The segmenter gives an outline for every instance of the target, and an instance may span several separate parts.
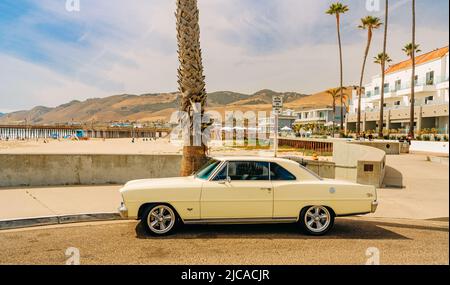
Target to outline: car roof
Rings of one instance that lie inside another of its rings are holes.
[[[281,158],[265,156],[215,156],[211,158],[222,161],[255,161],[274,162],[291,162],[293,161],[285,158]]]

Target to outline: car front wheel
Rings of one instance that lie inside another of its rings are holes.
[[[166,205],[160,204],[162,205],[155,205],[148,207],[144,214],[144,218],[143,221],[146,229],[149,234],[156,236],[161,236],[168,235],[174,232],[177,225],[177,217],[175,211],[170,207]]]
[[[300,214],[300,224],[304,232],[308,234],[317,236],[324,235],[333,227],[334,223],[334,214],[331,210],[324,206],[311,206],[303,209]]]

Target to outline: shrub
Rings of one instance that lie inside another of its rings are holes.
[[[422,141],[422,136],[420,135],[419,134],[416,138],[417,141]]]
[[[443,141],[448,142],[449,140],[448,136],[446,135],[443,136]]]
[[[424,135],[423,138],[424,141],[430,141],[430,136],[428,135]]]

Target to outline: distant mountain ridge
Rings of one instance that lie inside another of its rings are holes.
[[[138,95],[132,95],[128,94],[116,95],[103,98],[93,98],[82,101],[75,100],[58,106],[53,108],[41,106],[34,107],[30,110],[19,111],[6,114],[0,115],[0,123],[17,123],[26,122],[32,124],[48,124],[76,122],[103,122],[103,123],[115,121],[155,121],[159,120],[168,121],[172,112],[178,109],[180,102],[180,95],[177,91],[170,93],[153,93]],[[209,93],[207,99],[207,109],[216,109],[220,111],[240,109],[247,110],[266,110],[270,108],[273,96],[278,95],[283,96],[284,102],[289,103],[308,96],[308,95],[292,92],[278,92],[268,89],[264,89],[250,95],[228,91],[221,91]]]

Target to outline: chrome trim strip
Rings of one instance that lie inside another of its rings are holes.
[[[207,181],[214,181],[214,179],[217,175],[222,169],[225,163],[226,165],[227,161],[226,160],[222,160],[212,173],[208,179]]]
[[[243,219],[241,218],[237,218],[235,219],[200,219],[184,220],[185,225],[186,224],[248,224],[269,223],[293,223],[297,222],[297,218],[247,218]]]

